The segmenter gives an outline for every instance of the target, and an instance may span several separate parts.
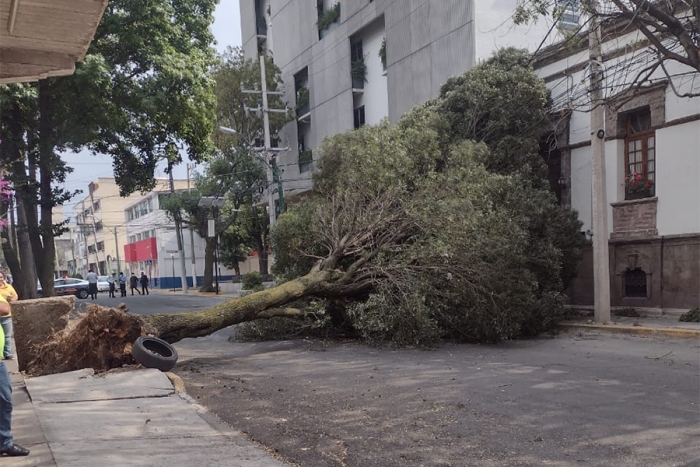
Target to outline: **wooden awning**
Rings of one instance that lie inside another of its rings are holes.
[[[82,60],[94,36],[98,24],[109,0],[0,0],[0,84],[33,81],[53,76],[71,75],[75,69],[75,62]]]

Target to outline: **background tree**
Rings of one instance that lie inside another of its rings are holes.
[[[215,83],[217,127],[213,133],[215,148],[205,165],[205,171],[194,179],[199,196],[225,197],[227,204],[219,213],[216,224],[218,234],[223,235],[224,243],[221,253],[226,262],[236,269],[238,265],[233,263],[233,258],[241,258],[245,247],[249,245],[257,251],[260,269],[263,274],[268,273],[268,224],[267,215],[260,207],[253,207],[259,200],[266,187],[265,162],[254,154],[252,147],[262,146],[263,133],[262,118],[245,107],[254,108],[262,106],[261,97],[254,94],[244,94],[241,89],[260,89],[260,67],[258,62],[245,58],[241,49],[228,47],[211,73]],[[216,249],[216,237],[208,238],[206,231],[207,219],[213,217],[213,212],[198,207],[188,195],[181,198],[174,197],[164,208],[174,217],[182,208],[185,222],[194,227],[201,237],[206,238],[205,265],[202,290],[213,289],[214,265],[214,253]],[[278,90],[282,84],[280,70],[275,66],[270,57],[267,57],[266,69],[268,89],[272,91]],[[284,114],[271,114],[270,119],[271,133],[276,136],[288,119]],[[271,96],[269,106],[284,107],[280,96]],[[225,126],[236,131],[236,135],[224,135],[218,130],[218,126]],[[225,233],[230,229],[242,238]],[[243,210],[240,216],[236,210]],[[242,244],[237,240],[245,240]]]
[[[60,158],[60,153],[69,149],[77,151],[86,148],[95,153],[109,154],[113,158],[115,177],[123,196],[138,190],[150,190],[154,185],[154,169],[172,143],[185,148],[191,160],[201,160],[209,151],[213,119],[214,97],[207,69],[214,64],[213,37],[209,29],[217,0],[113,0],[108,5],[86,56],[72,76],[46,79],[30,86],[35,98],[31,106],[22,105],[21,96],[8,93],[2,108],[20,112],[13,120],[22,122],[20,129],[4,128],[3,132],[15,131],[27,147],[6,156],[12,161],[12,176],[26,222],[38,275],[45,295],[53,294],[54,250],[55,227],[52,223],[53,208],[69,200],[72,195],[59,188],[70,170]]]
[[[680,97],[700,97],[700,85],[696,82],[700,67],[700,3],[696,0],[600,0],[594,2],[590,0],[570,0],[569,5],[582,11],[583,20],[579,28],[565,31],[565,36],[572,44],[587,45],[588,38],[584,35],[591,18],[595,16],[599,18],[603,30],[611,34],[639,31],[644,39],[632,44],[626,44],[628,54],[613,65],[609,63],[606,72],[609,81],[615,81],[616,85],[607,96],[635,89],[659,79],[668,79],[672,90]],[[522,24],[548,17],[553,23],[552,30],[567,9],[567,2],[552,0],[519,0],[514,19],[516,24]],[[679,88],[678,83],[685,83]]]

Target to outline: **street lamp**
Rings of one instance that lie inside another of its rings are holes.
[[[213,211],[213,215],[214,219],[209,221],[207,236],[210,238],[215,237],[215,252],[214,259],[216,291],[216,294],[219,294],[219,277],[220,273],[218,264],[219,252],[219,247],[218,234],[215,227],[216,221],[218,217],[218,208],[225,204],[225,199],[211,196],[203,196],[198,203],[198,206],[203,207],[211,207]]]

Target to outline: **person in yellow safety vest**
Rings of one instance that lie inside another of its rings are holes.
[[[11,340],[13,336],[13,326],[11,314],[0,317],[0,325],[5,335],[5,343],[3,347],[0,347],[3,350],[3,359],[13,359]],[[18,299],[18,295],[12,285],[7,282],[3,273],[0,272],[0,296],[6,299],[7,302],[12,302]]]
[[[22,446],[15,444],[11,433],[12,399],[12,387],[10,377],[4,362],[0,361],[0,457],[7,456],[12,457],[29,455],[30,451]],[[0,294],[0,317],[10,315],[10,303]],[[5,336],[0,326],[0,349],[4,346]]]

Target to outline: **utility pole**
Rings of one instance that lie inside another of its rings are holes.
[[[592,19],[589,34],[591,122],[592,191],[593,251],[594,281],[594,318],[597,323],[609,322],[611,318],[610,309],[610,285],[607,204],[605,161],[604,98],[602,90],[603,82],[601,43],[602,39],[600,19],[597,14],[599,10],[598,0],[589,0]]]
[[[188,294],[188,288],[186,270],[185,251],[184,253],[181,223],[178,214],[175,218],[175,226],[177,241],[177,248],[179,253],[181,273],[182,289],[183,294]],[[170,190],[171,194],[175,193],[172,169],[172,162],[168,159]],[[173,281],[175,277],[174,266],[174,256],[173,259]]]
[[[117,267],[117,272],[121,272],[121,268],[120,257],[119,249],[118,236],[117,228],[115,225],[114,230],[115,247],[116,251]]]
[[[194,241],[194,229],[190,225],[189,229],[190,235],[191,256],[192,272],[193,288],[197,288],[197,276],[196,259]],[[190,182],[190,175],[191,171],[195,166],[194,162],[193,164],[187,163],[187,185],[188,193],[191,193]]]
[[[263,109],[262,107],[264,130],[264,154],[267,165],[268,193],[269,213],[269,221],[270,229],[275,224],[276,216],[273,191],[274,181],[274,177],[272,163],[271,141],[269,123],[269,117],[268,96],[266,78],[265,59],[265,55],[261,53],[260,60],[262,95],[262,99]]]

